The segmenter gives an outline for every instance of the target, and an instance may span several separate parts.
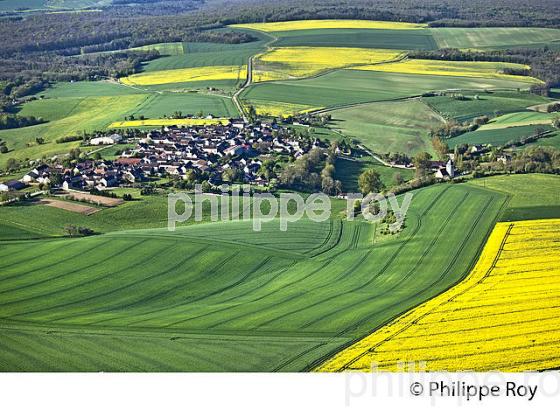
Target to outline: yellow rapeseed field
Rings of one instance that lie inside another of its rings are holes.
[[[451,76],[486,78],[492,78],[511,79],[531,83],[539,83],[543,82],[533,77],[505,74],[501,71],[505,68],[529,69],[529,66],[514,63],[494,62],[445,61],[416,59],[407,59],[397,62],[384,64],[370,65],[365,65],[354,68],[361,70],[390,72],[412,74]]]
[[[300,20],[298,21],[288,21],[282,22],[260,23],[237,24],[230,26],[236,28],[244,28],[257,30],[267,32],[274,32],[298,30],[319,29],[380,29],[403,30],[418,29],[427,27],[427,24],[408,23],[384,21],[354,20]]]
[[[258,115],[270,116],[277,117],[285,117],[299,113],[304,113],[320,109],[325,107],[311,106],[307,105],[278,102],[256,100],[252,100],[248,103],[254,106]]]
[[[125,78],[121,79],[122,83],[128,85],[137,85],[141,86],[148,85],[155,85],[186,82],[211,81],[228,80],[242,80],[246,78],[247,74],[247,66],[208,66],[206,67],[199,67],[157,71],[134,74]]]
[[[108,128],[124,128],[129,127],[152,126],[170,126],[175,125],[179,126],[184,125],[206,125],[227,124],[230,119],[222,118],[205,119],[203,118],[186,118],[184,119],[157,119],[135,120],[114,122],[110,124]]]
[[[415,370],[438,371],[527,371],[560,368],[560,219],[497,223],[476,265],[465,280],[442,294],[412,310],[336,355],[319,367],[317,371],[374,370],[384,371]]]
[[[264,81],[283,79],[308,77],[330,69],[349,67],[362,64],[376,64],[397,59],[402,55],[402,51],[381,49],[330,47],[286,47],[284,48],[277,48],[263,54],[255,60],[253,71],[253,81],[257,82]]]

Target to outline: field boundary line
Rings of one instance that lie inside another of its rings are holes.
[[[486,269],[482,277],[475,277],[476,282],[465,289],[454,294],[447,300],[444,295],[449,292],[453,292],[453,288],[466,281],[461,281],[454,286],[445,290],[441,293],[409,310],[409,311],[401,315],[385,325],[370,333],[370,335],[359,340],[365,340],[366,338],[375,334],[383,328],[387,327],[391,332],[389,335],[384,335],[382,340],[377,341],[366,349],[346,362],[338,371],[344,371],[359,359],[372,352],[382,344],[396,335],[403,332],[411,326],[415,324],[423,317],[430,313],[434,309],[430,308],[427,312],[416,312],[420,307],[435,303],[438,307],[454,299],[458,296],[462,294],[476,286],[489,275],[495,266],[500,256],[506,241],[514,224],[510,224],[503,236],[497,253],[493,257],[490,267]],[[390,328],[393,323],[396,327],[392,332]],[[337,354],[342,352],[346,349],[342,349]],[[467,276],[467,282],[470,276]],[[331,356],[331,359],[336,356]],[[440,301],[439,299],[446,299]],[[327,363],[327,359],[324,363]]]
[[[268,51],[272,50],[271,44],[272,44],[278,40],[278,38],[268,33],[263,32],[258,30],[248,29],[248,30],[256,32],[269,38],[269,40],[263,45],[267,50],[252,55],[248,58],[247,65],[247,75],[246,79],[239,89],[233,94],[232,99],[233,102],[245,122],[248,122],[248,118],[245,111],[244,107],[239,97],[246,89],[250,87],[252,83],[253,69],[253,61],[255,57]]]

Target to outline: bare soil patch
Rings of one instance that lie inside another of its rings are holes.
[[[64,195],[65,198],[81,201],[87,201],[95,204],[104,206],[109,207],[114,207],[119,205],[125,202],[121,199],[94,195],[88,193],[76,192],[70,192]]]
[[[78,213],[85,215],[90,215],[97,212],[102,209],[86,205],[64,201],[48,198],[50,199],[43,199],[39,202],[40,204],[73,212]]]

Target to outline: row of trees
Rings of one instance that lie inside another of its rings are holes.
[[[0,129],[7,129],[16,128],[34,125],[44,122],[43,119],[32,116],[27,117],[15,115],[5,114],[0,114]]]
[[[538,146],[528,147],[522,150],[511,152],[511,160],[506,162],[502,161],[493,160],[490,161],[478,162],[471,166],[475,177],[478,177],[494,173],[547,173],[560,174],[560,150],[554,147]]]
[[[320,173],[321,179],[321,188],[324,193],[328,195],[338,195],[342,193],[343,189],[342,184],[340,180],[335,179],[337,151],[338,147],[338,143],[336,141],[332,143],[327,152],[327,157],[323,168]]]

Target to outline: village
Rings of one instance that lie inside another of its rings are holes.
[[[192,189],[195,184],[201,184],[207,192],[218,191],[221,184],[247,184],[258,190],[272,190],[282,185],[278,178],[284,168],[317,147],[325,153],[335,145],[334,157],[355,162],[364,156],[374,158],[382,165],[389,168],[415,170],[419,175],[414,159],[402,153],[377,155],[358,143],[353,145],[344,140],[340,141],[315,138],[309,131],[310,123],[278,123],[274,120],[249,123],[241,119],[230,119],[225,123],[216,122],[211,125],[168,126],[148,131],[131,130],[98,132],[84,139],[77,155],[70,154],[30,164],[30,170],[19,179],[8,180],[0,184],[0,192],[18,195],[18,191],[28,192],[31,187],[41,190],[94,192],[101,195],[112,196],[111,189],[119,187],[149,189],[155,184],[173,186],[182,189]],[[491,161],[496,161],[504,166],[511,164],[511,154],[502,151],[498,155],[490,144],[473,144],[445,154],[445,159],[426,158],[422,175],[436,181],[451,180]],[[341,189],[327,193],[345,198],[346,192]],[[102,153],[112,148],[117,155],[106,157]],[[463,164],[463,172],[457,172],[457,161]]]
[[[274,121],[251,124],[239,119],[231,119],[225,124],[163,127],[159,129],[133,134],[111,132],[95,134],[85,142],[86,146],[96,148],[92,152],[98,153],[112,146],[123,147],[116,158],[106,159],[101,155],[81,155],[70,160],[66,157],[54,157],[49,161],[36,163],[23,177],[0,183],[0,192],[11,192],[24,190],[31,186],[41,189],[92,192],[110,194],[110,189],[118,187],[145,187],[154,182],[167,180],[182,188],[192,188],[195,183],[201,183],[209,190],[217,190],[219,185],[226,183],[240,183],[267,190],[278,183],[273,171],[269,173],[271,164],[278,166],[292,162],[316,148],[329,149],[329,141],[311,137]],[[380,158],[359,145],[351,147],[342,142],[337,148],[336,154],[339,158],[355,160],[360,153],[376,157],[384,165],[392,168],[415,169],[411,159],[398,153]],[[436,180],[448,180],[457,177],[455,154],[449,153],[447,161],[431,160],[427,166],[428,173]],[[474,145],[468,147],[466,154],[473,158],[482,158],[490,153],[492,146]],[[506,164],[511,159],[504,153],[496,159]]]
[[[50,164],[40,164],[36,166],[19,180],[8,181],[0,186],[0,191],[20,190],[31,184],[54,189],[88,191],[94,190],[101,191],[120,186],[139,186],[143,183],[163,178],[193,182],[207,181],[213,187],[225,182],[237,182],[263,187],[267,187],[271,182],[263,168],[263,160],[274,157],[286,161],[295,160],[315,147],[324,147],[323,143],[317,139],[309,140],[276,123],[247,124],[242,120],[230,120],[228,124],[199,126],[167,127],[145,133],[142,137],[125,141],[122,135],[116,133],[94,137],[88,142],[91,146],[105,146],[135,142],[134,147],[125,149],[115,160],[93,159],[79,159],[66,166],[60,161],[55,160]]]

